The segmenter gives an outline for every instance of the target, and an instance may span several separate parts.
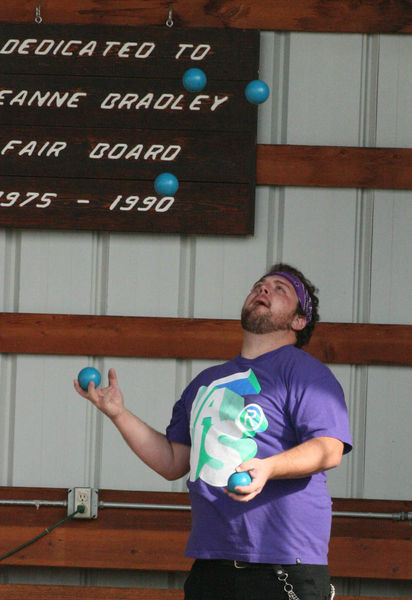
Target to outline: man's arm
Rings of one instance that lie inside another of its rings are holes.
[[[133,452],[148,466],[168,480],[175,480],[185,475],[189,470],[190,447],[180,443],[169,442],[165,435],[155,430],[125,408],[124,411],[112,420]]]
[[[262,491],[263,487],[269,479],[291,479],[308,477],[322,471],[330,469],[339,465],[343,454],[344,444],[338,439],[324,436],[311,439],[295,447],[264,459],[251,459],[242,463],[237,467],[235,471],[248,471],[252,478],[252,483],[247,486],[238,487],[239,494],[227,492],[233,499],[240,501],[249,501]]]
[[[134,453],[153,470],[169,480],[175,480],[186,474],[189,470],[190,447],[179,443],[169,442],[165,435],[155,430],[125,408],[122,392],[119,387],[115,369],[109,369],[109,385],[105,388],[96,388],[92,382],[86,392],[79,386],[78,381],[74,381],[74,387],[79,394],[90,401],[100,410],[110,418]]]

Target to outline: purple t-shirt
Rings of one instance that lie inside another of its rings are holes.
[[[264,458],[286,450],[314,437],[327,436],[342,440],[348,453],[352,446],[346,406],[342,389],[328,367],[304,351],[288,345],[251,360],[240,356],[222,365],[206,369],[191,382],[175,405],[167,434],[169,440],[191,446],[190,471],[188,483],[192,507],[192,528],[185,555],[196,558],[220,558],[269,563],[294,564],[298,561],[308,564],[326,564],[331,522],[331,502],[324,472],[300,479],[269,480],[260,494],[247,504],[234,501],[224,493],[228,478],[238,464],[250,458]]]

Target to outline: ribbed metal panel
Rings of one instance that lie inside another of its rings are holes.
[[[320,289],[321,320],[411,324],[410,300],[412,293],[412,192],[335,189],[258,187],[256,195],[255,236],[245,237],[192,236],[42,231],[0,231],[0,311],[188,317],[237,318],[248,288],[274,261],[283,260],[299,266]],[[72,380],[83,365],[94,364],[105,374],[110,366],[116,367],[128,406],[158,429],[166,427],[173,403],[186,383],[210,361],[142,360],[0,355],[0,481],[1,485],[66,487],[87,485],[106,488],[184,491],[184,481],[167,483],[134,458],[113,426],[73,392]],[[259,108],[258,142],[263,143],[412,147],[412,60],[411,36],[376,36],[262,32],[260,77],[271,85],[270,100]],[[334,366],[334,370],[346,392],[355,449],[329,477],[331,494],[336,496],[411,499],[410,470],[411,368]],[[136,574],[60,573],[35,574],[30,580],[73,583],[136,585]],[[376,593],[373,584],[341,581],[340,593]],[[403,584],[388,584],[388,593],[410,594]],[[139,585],[159,584],[159,577],[140,575]],[[19,581],[19,570],[9,569],[9,581]]]

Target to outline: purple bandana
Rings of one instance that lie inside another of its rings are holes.
[[[306,323],[310,323],[312,316],[312,302],[309,293],[303,283],[299,278],[294,275],[290,273],[281,271],[268,273],[264,276],[273,276],[278,275],[288,280],[293,286],[297,294],[300,305],[306,316]]]

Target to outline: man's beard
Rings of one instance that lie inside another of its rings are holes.
[[[241,312],[241,325],[243,329],[251,333],[258,334],[264,334],[279,331],[290,331],[292,328],[292,320],[296,313],[292,313],[279,316],[275,319],[270,311],[266,311],[262,314],[257,313],[254,306],[251,308],[243,308]]]

